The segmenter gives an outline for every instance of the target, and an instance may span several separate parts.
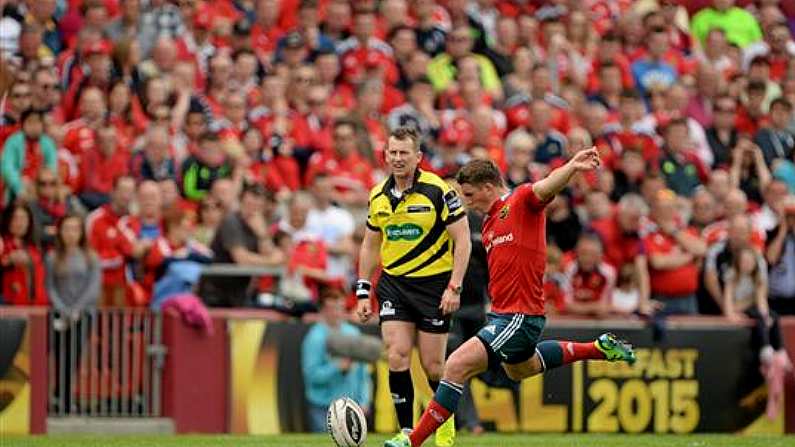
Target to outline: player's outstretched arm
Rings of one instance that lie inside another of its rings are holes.
[[[594,146],[589,149],[585,150],[579,152],[564,165],[554,170],[545,178],[533,184],[533,191],[541,202],[545,202],[550,200],[567,186],[571,179],[577,172],[593,170],[599,166],[601,162],[598,151]]]

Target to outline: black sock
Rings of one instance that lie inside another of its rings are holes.
[[[397,415],[399,425],[401,429],[411,429],[413,425],[413,410],[414,390],[410,370],[402,371],[395,371],[389,370],[389,380],[390,390]]]
[[[436,392],[440,382],[438,381],[429,379],[428,382],[429,385],[433,393],[435,393]]]

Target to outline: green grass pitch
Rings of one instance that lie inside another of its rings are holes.
[[[463,447],[630,447],[795,447],[795,437],[740,436],[730,435],[688,435],[684,436],[664,435],[606,435],[584,434],[544,435],[487,435],[476,437],[463,435],[458,438],[456,446]],[[313,447],[317,446],[334,447],[333,443],[327,435],[285,435],[279,436],[79,436],[9,437],[0,438],[0,447]],[[367,446],[380,447],[385,436],[368,436]],[[434,446],[433,441],[429,440],[424,446]]]

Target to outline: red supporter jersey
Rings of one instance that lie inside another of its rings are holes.
[[[649,270],[651,291],[653,295],[663,295],[669,297],[679,297],[695,293],[698,289],[699,269],[697,262],[692,262],[676,268],[664,270],[657,270],[650,266]],[[672,236],[657,231],[644,238],[645,247],[650,257],[656,254],[671,254],[677,245]],[[694,236],[698,236],[698,232],[693,228],[687,228],[687,232]]]
[[[637,233],[625,234],[621,229],[615,217],[611,217],[593,221],[590,226],[599,236],[602,240],[604,248],[604,260],[615,268],[620,269],[624,264],[633,263],[637,256],[645,255],[644,245],[641,238]]]
[[[610,299],[610,294],[615,284],[616,276],[615,269],[606,263],[602,262],[593,271],[586,271],[580,268],[579,264],[575,260],[566,270],[566,275],[569,279],[571,289],[570,293],[566,296],[567,302],[590,303],[601,302]]]
[[[492,298],[492,311],[498,313],[519,313],[531,315],[545,315],[545,303],[543,287],[546,258],[545,216],[544,209],[547,203],[541,202],[534,192],[531,184],[524,184],[500,198],[491,206],[483,225],[483,243],[487,252],[489,275],[489,292]]]
[[[86,232],[90,245],[98,255],[103,272],[103,285],[126,285],[125,271],[126,259],[132,256],[135,235],[124,229],[119,224],[120,216],[116,215],[109,204],[95,210],[89,214],[86,220]]]

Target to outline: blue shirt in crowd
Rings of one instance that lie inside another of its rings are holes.
[[[351,367],[347,372],[343,372],[338,366],[339,359],[329,355],[327,348],[327,338],[331,328],[323,323],[316,323],[310,329],[302,343],[302,366],[307,400],[311,405],[327,407],[335,399],[342,396],[349,397],[364,407],[369,406],[372,398],[371,379],[367,369],[367,365],[360,362],[353,362]],[[360,335],[359,329],[349,323],[341,323],[340,332],[345,335]]]

